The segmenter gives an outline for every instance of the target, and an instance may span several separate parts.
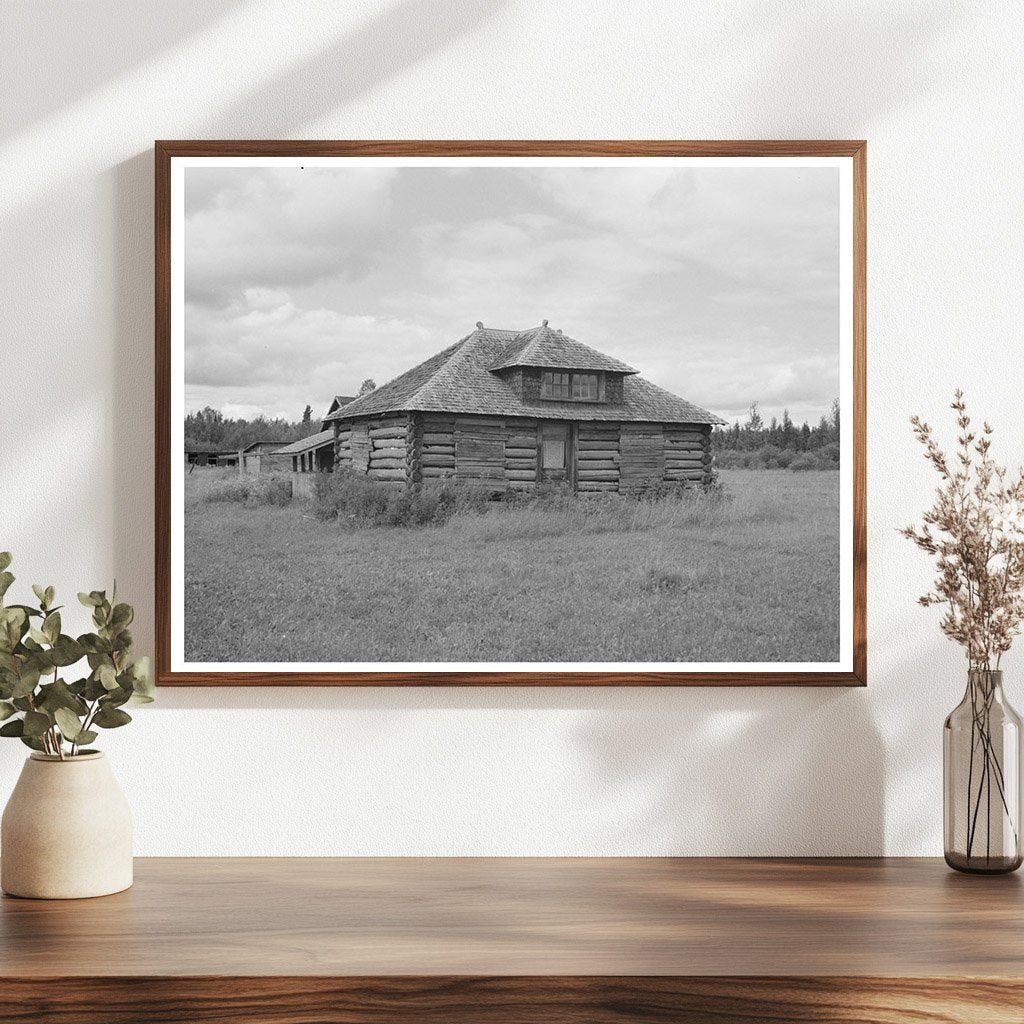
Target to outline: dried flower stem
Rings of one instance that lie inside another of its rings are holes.
[[[1001,659],[1021,631],[1024,620],[1024,469],[1009,483],[1007,468],[996,464],[990,454],[992,427],[985,422],[979,435],[973,428],[961,391],[957,389],[952,405],[959,432],[955,452],[948,456],[935,441],[931,426],[916,416],[911,419],[914,432],[941,479],[932,507],[925,512],[920,526],[907,526],[900,532],[936,560],[937,578],[931,590],[919,598],[920,605],[944,607],[940,627],[945,635],[964,647],[971,676],[969,688],[973,716],[971,758],[968,774],[968,812],[967,856],[971,856],[977,837],[981,803],[985,799],[986,859],[990,854],[992,787],[994,781],[1003,810],[1016,837],[1016,827],[1007,802],[1000,753],[994,746],[990,720],[995,688],[991,673],[999,669]],[[981,762],[976,773],[974,759],[980,747]]]

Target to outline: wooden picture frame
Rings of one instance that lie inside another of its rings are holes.
[[[155,389],[156,617],[156,673],[159,686],[408,686],[441,685],[492,686],[761,686],[866,686],[866,180],[866,142],[854,141],[279,141],[158,141],[155,145],[155,267],[156,359]],[[173,622],[172,578],[176,553],[172,549],[172,452],[181,452],[172,430],[172,410],[176,408],[176,391],[184,384],[172,376],[172,363],[179,369],[182,361],[172,359],[173,310],[172,277],[182,255],[171,248],[180,225],[173,224],[174,167],[178,161],[250,159],[405,158],[572,158],[580,163],[610,158],[665,158],[833,160],[848,170],[852,208],[843,212],[850,226],[844,242],[850,273],[848,303],[851,365],[841,370],[849,375],[848,402],[843,411],[844,458],[849,455],[849,531],[841,539],[842,556],[849,562],[846,657],[842,664],[827,670],[710,670],[705,667],[675,671],[612,668],[595,671],[484,670],[431,668],[392,670],[382,661],[380,671],[318,670],[316,666],[295,670],[233,669],[197,670],[174,664],[172,634],[184,624]]]

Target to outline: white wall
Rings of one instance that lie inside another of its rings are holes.
[[[865,690],[167,689],[133,726],[104,738],[136,812],[139,854],[936,854],[941,851],[941,720],[959,697],[964,665],[913,598],[929,577],[926,562],[894,532],[927,502],[933,484],[906,425],[914,410],[937,422],[956,383],[996,426],[999,452],[1014,464],[1024,458],[1022,418],[1024,13],[1014,2],[742,2],[499,0],[356,2],[50,2],[5,0],[0,13],[0,547],[14,550],[19,583],[53,582],[68,596],[116,577],[140,610],[139,646],[152,647],[152,142],[153,138],[865,138],[869,140],[869,688]],[[13,784],[24,749],[13,741],[0,747],[0,800]],[[1024,655],[1008,660],[1011,694],[1024,709]]]

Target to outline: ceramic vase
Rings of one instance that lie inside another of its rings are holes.
[[[91,750],[62,760],[52,755],[33,753],[25,763],[0,823],[0,887],[10,895],[43,899],[70,899],[108,895],[131,887],[133,879],[132,822],[128,804],[103,753]]]

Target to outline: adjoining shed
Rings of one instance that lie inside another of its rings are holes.
[[[289,443],[281,440],[276,441],[260,440],[253,442],[239,452],[238,460],[240,473],[252,475],[269,472],[286,472],[290,469],[291,461],[289,456],[279,454],[280,449]]]
[[[274,455],[290,457],[292,474],[292,496],[310,496],[313,492],[314,474],[333,471],[334,459],[334,431],[332,427],[279,449]]]
[[[409,484],[446,478],[481,481],[496,488],[532,489],[543,483],[560,484],[574,491],[637,493],[665,483],[711,483],[711,428],[724,420],[642,378],[634,368],[549,327],[546,319],[540,326],[524,331],[485,328],[482,323],[458,342],[391,381],[328,414],[325,421],[333,426],[334,465],[378,480]]]
[[[225,452],[222,447],[213,442],[186,440],[184,447],[186,463],[190,466],[214,466],[237,465],[238,452]]]

